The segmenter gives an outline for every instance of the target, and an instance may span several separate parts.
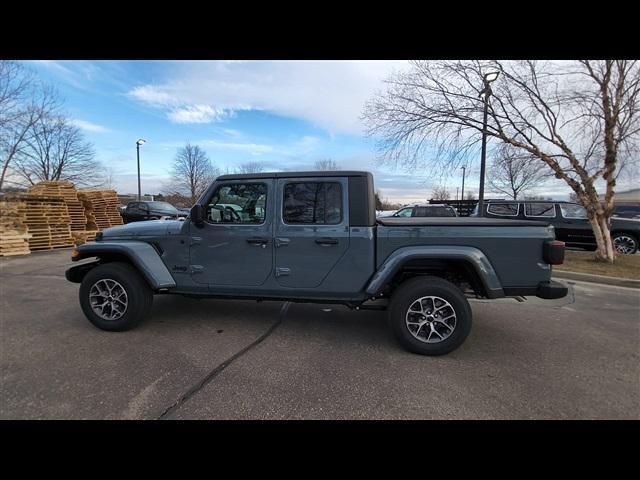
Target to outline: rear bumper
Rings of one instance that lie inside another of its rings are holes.
[[[568,292],[568,288],[562,284],[553,280],[547,282],[543,282],[539,283],[537,289],[536,296],[543,299],[555,299],[562,298],[566,296]]]

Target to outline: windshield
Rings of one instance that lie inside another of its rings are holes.
[[[177,210],[174,206],[167,202],[157,201],[150,201],[152,202],[147,202],[147,204],[151,210],[157,210],[164,211],[177,212]]]

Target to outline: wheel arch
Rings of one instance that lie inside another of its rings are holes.
[[[175,287],[176,283],[157,252],[152,245],[142,242],[97,242],[80,245],[77,249],[78,254],[73,257],[74,261],[95,257],[97,261],[79,265],[72,267],[65,272],[66,279],[76,283],[80,283],[88,271],[100,264],[115,262],[127,263],[140,272],[151,288],[156,290]]]
[[[505,296],[501,283],[493,267],[484,253],[475,247],[461,246],[421,246],[419,247],[404,247],[393,252],[385,261],[372,278],[366,289],[367,295],[373,297],[380,295],[385,288],[408,276],[432,275],[447,279],[442,273],[451,273],[460,274],[466,277],[474,290],[478,293],[489,298],[500,298]]]

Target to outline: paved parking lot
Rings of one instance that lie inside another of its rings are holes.
[[[77,300],[78,286],[63,279],[70,253],[69,249],[0,259],[1,419],[398,419],[640,419],[640,296],[638,290],[573,283],[568,298],[553,301],[527,300],[473,301],[474,327],[463,347],[445,357],[421,357],[401,350],[387,331],[384,312],[353,311],[337,306],[244,301],[196,300],[167,295],[155,297],[152,318],[134,331],[108,334],[93,327],[83,316]]]

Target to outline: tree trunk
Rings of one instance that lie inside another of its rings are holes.
[[[610,232],[609,223],[605,215],[597,214],[594,217],[589,219],[589,221],[593,230],[597,245],[596,256],[596,260],[597,260],[609,263],[613,263],[615,258],[615,252]]]

